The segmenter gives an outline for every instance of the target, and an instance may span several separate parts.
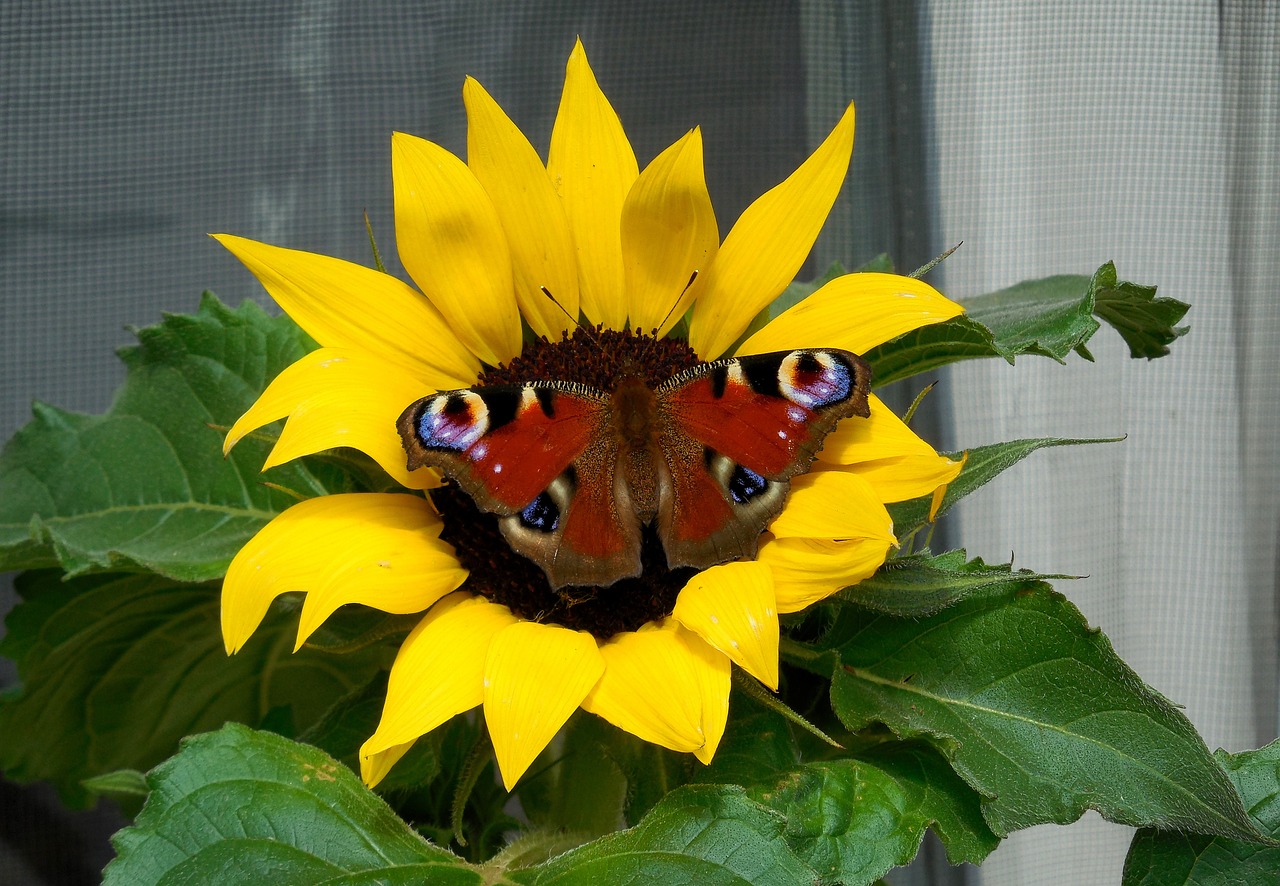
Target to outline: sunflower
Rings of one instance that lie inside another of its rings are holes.
[[[843,420],[828,437],[810,471],[793,479],[785,507],[761,538],[757,556],[702,569],[670,568],[647,537],[641,575],[605,587],[553,589],[537,565],[510,550],[491,516],[431,469],[408,470],[396,420],[408,405],[434,391],[545,379],[584,383],[605,390],[624,362],[659,380],[719,357],[821,347],[862,353],[909,330],[955,316],[962,309],[919,280],[874,272],[841,275],[748,336],[749,324],[791,282],[811,248],[842,185],[852,151],[854,119],[851,105],[823,143],[791,176],[751,204],[722,241],[703,177],[701,134],[693,128],[642,170],[578,43],[571,54],[545,166],[530,143],[478,83],[468,78],[462,91],[469,121],[466,163],[429,141],[398,133],[391,140],[398,255],[418,290],[385,273],[343,261],[226,235],[217,236],[320,347],[286,368],[229,431],[226,448],[265,423],[288,418],[263,468],[326,449],[351,446],[371,456],[405,491],[327,495],[303,501],[275,517],[234,557],[223,586],[222,629],[229,654],[242,647],[280,593],[305,591],[297,635],[298,648],[340,605],[356,603],[399,614],[425,613],[398,649],[379,726],[360,751],[363,779],[375,786],[416,739],[460,713],[482,706],[503,782],[509,790],[579,706],[646,741],[710,761],[725,730],[732,664],[774,689],[778,686],[779,614],[795,612],[875,573],[896,543],[885,504],[929,494],[956,477],[960,464],[940,456],[872,395],[869,417]]]

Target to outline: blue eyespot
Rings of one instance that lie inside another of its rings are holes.
[[[736,465],[728,483],[728,490],[734,501],[739,504],[745,504],[764,493],[767,488],[768,482],[764,477],[740,465]]]
[[[558,508],[548,493],[544,491],[520,512],[520,523],[527,528],[546,533],[554,532],[558,525],[560,513]]]
[[[791,401],[808,409],[815,410],[843,403],[852,396],[856,379],[852,367],[838,355],[827,353],[818,354],[799,352],[785,360],[779,372],[779,384],[783,394]]]

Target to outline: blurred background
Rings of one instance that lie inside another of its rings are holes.
[[[749,201],[788,175],[828,131],[850,99],[858,105],[855,158],[842,196],[803,276],[814,277],[836,259],[853,268],[883,252],[905,273],[962,240],[965,245],[928,278],[958,300],[1053,273],[1087,274],[1112,259],[1122,276],[1192,304],[1189,333],[1159,362],[1132,361],[1117,335],[1105,329],[1090,344],[1098,364],[1028,359],[1016,368],[984,361],[941,372],[921,429],[942,448],[957,449],[1025,436],[1128,436],[1122,444],[1040,452],[964,503],[944,528],[946,545],[1032,569],[1089,576],[1060,586],[1148,683],[1183,706],[1211,748],[1255,748],[1277,736],[1277,566],[1280,484],[1280,7],[1227,0],[1018,3],[839,0],[679,2],[341,2],[11,1],[0,6],[0,430],[6,438],[29,419],[32,398],[87,412],[103,412],[124,372],[112,352],[165,312],[192,312],[205,288],[232,304],[266,297],[247,272],[205,235],[218,230],[369,263],[365,210],[394,273],[389,134],[402,129],[465,154],[464,75],[476,76],[541,151],[546,149],[568,53],[578,35],[643,164],[695,124],[705,134],[707,178],[723,233]],[[125,822],[112,806],[68,813],[45,788],[0,783],[0,883],[93,884],[112,853],[106,838]],[[913,869],[890,875],[895,884],[1117,884],[1131,832],[1091,815],[1071,827],[1039,827],[1011,837],[979,871],[950,868],[931,844]],[[18,679],[5,661],[0,687]],[[15,603],[6,580],[0,612]]]

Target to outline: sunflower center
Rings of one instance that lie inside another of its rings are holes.
[[[441,538],[453,545],[460,563],[471,572],[464,589],[506,606],[522,619],[554,623],[589,632],[601,641],[670,614],[680,591],[696,570],[689,568],[668,569],[664,550],[652,527],[644,527],[641,556],[643,571],[639,577],[623,579],[608,586],[567,586],[553,591],[540,566],[512,550],[499,530],[497,516],[480,511],[466,494],[451,483],[431,494],[445,521]],[[519,384],[532,381],[573,382],[610,393],[621,377],[640,377],[650,388],[701,362],[685,341],[623,331],[580,329],[556,342],[537,339],[507,365],[484,372],[478,385]]]

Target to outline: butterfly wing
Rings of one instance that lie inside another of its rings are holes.
[[[870,367],[860,356],[838,349],[807,349],[730,359],[699,366],[668,381],[658,389],[664,474],[660,479],[658,530],[670,565],[705,566],[755,554],[760,534],[784,506],[791,477],[807,471],[823,440],[839,420],[853,416],[869,417]]]
[[[640,572],[640,528],[617,476],[617,443],[607,424],[607,395],[578,385],[532,383],[442,392],[411,403],[397,423],[408,456],[407,467],[433,466],[460,485],[482,510],[500,515],[500,528],[512,548],[543,568],[553,589],[568,584],[601,584]]]

